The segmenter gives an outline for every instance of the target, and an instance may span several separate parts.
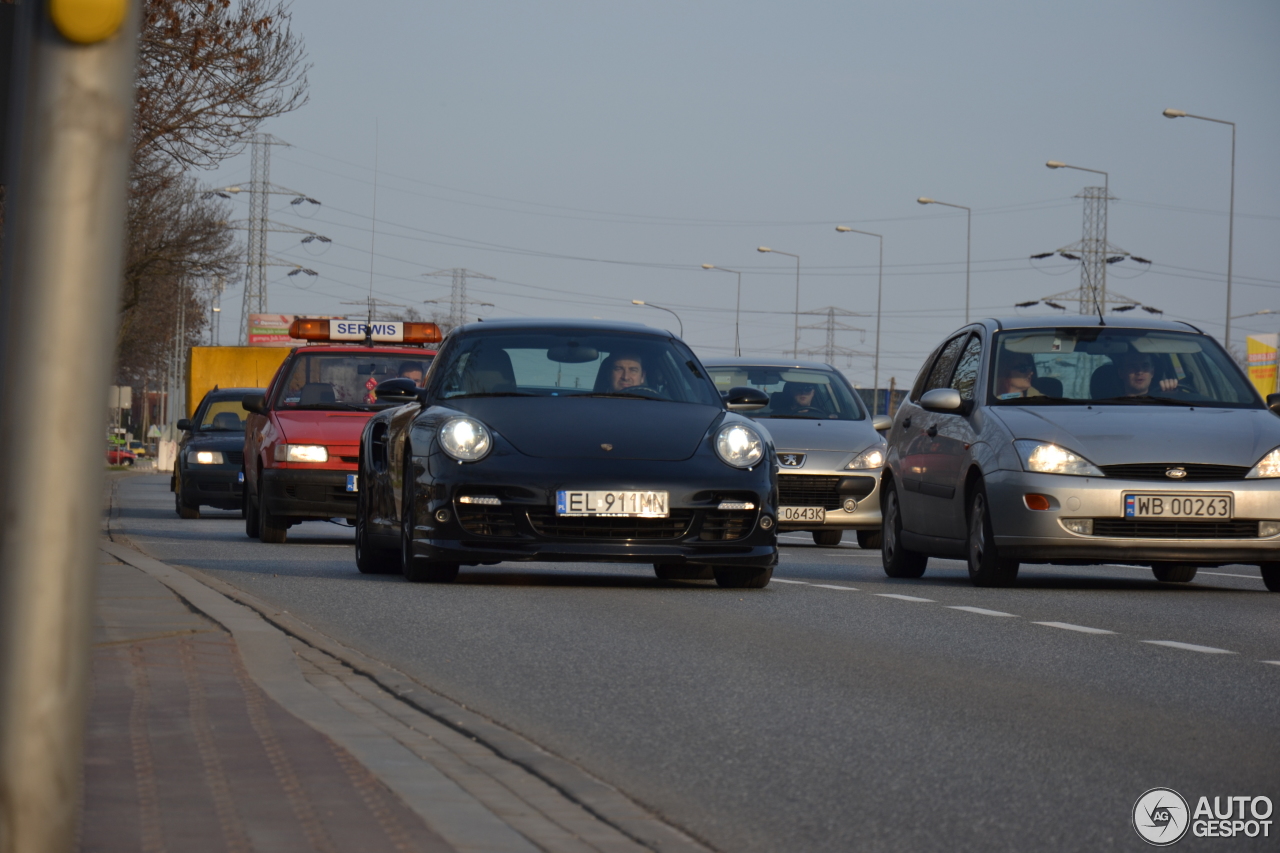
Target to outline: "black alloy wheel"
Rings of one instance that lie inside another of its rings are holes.
[[[1020,566],[1019,561],[1001,557],[994,539],[987,496],[983,484],[977,483],[970,498],[969,509],[969,532],[967,544],[968,569],[971,582],[978,587],[1009,587],[1015,583]]]
[[[247,537],[255,539],[259,537],[259,514],[256,493],[250,488],[247,478],[242,487],[242,514],[245,520],[245,529]]]
[[[287,518],[270,513],[265,500],[260,494],[256,500],[258,511],[258,533],[260,541],[270,544],[280,544],[286,542],[289,523]]]
[[[908,549],[901,542],[902,523],[900,507],[896,484],[892,484],[884,495],[882,530],[882,563],[885,573],[888,577],[901,579],[918,578],[923,575],[927,567],[928,556]]]
[[[772,567],[761,569],[753,567],[717,567],[713,569],[714,577],[718,587],[730,589],[761,589],[768,585],[774,572]]]
[[[883,543],[883,530],[858,530],[856,534],[859,547],[866,550],[880,550]]]
[[[178,515],[183,519],[200,519],[199,504],[190,504],[184,501],[182,491],[183,484],[179,474],[175,473],[174,484],[175,508]]]
[[[401,556],[395,549],[376,548],[370,545],[368,540],[366,499],[365,492],[360,491],[357,498],[357,511],[355,523],[355,558],[358,571],[363,574],[391,574],[399,572],[401,567]]]
[[[830,547],[839,545],[842,539],[843,530],[836,529],[830,530],[812,531],[812,536],[816,545]]]
[[[1280,562],[1260,563],[1260,568],[1263,580],[1266,587],[1269,591],[1276,592],[1280,592]]]
[[[1154,563],[1151,566],[1154,577],[1160,582],[1183,583],[1192,581],[1197,573],[1197,567],[1194,565],[1170,562]]]
[[[447,583],[456,580],[460,567],[458,563],[448,563],[429,561],[415,555],[412,547],[414,523],[416,486],[410,449],[406,445],[405,452],[404,488],[401,517],[401,571],[406,579],[415,583]]]

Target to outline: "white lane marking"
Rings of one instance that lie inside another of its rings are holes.
[[[998,617],[1008,617],[1017,618],[1015,614],[976,607],[966,606],[947,606],[948,608],[977,614]]]
[[[1273,661],[1260,661],[1267,664],[1268,664],[1280,666],[1280,660],[1277,660]]]
[[[773,578],[771,582],[778,583],[784,583],[804,585],[809,585],[809,583],[807,582],[795,580],[790,580],[778,578]]]
[[[858,591],[856,588],[826,584],[812,584],[813,586],[821,588],[839,590]]]
[[[881,597],[887,597],[905,601],[927,603],[932,603],[935,601],[930,599],[898,594],[875,594]]]
[[[1090,634],[1115,634],[1116,632],[1107,630],[1059,622],[1033,622],[1035,624],[1067,630]]]
[[[1251,576],[1239,574],[1207,571],[1200,571],[1199,574],[1231,577],[1255,580],[1261,580],[1260,576]]]
[[[1237,654],[1228,650],[1218,648],[1166,640],[1156,641],[1149,640],[1140,642],[1156,645],[1185,650],[1211,654]]]

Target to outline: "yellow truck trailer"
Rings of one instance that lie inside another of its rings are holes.
[[[259,346],[197,346],[190,349],[186,387],[186,416],[190,417],[205,394],[214,388],[254,387],[265,388],[290,351],[291,347]]]

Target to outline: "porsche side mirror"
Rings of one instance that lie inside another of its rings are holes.
[[[417,401],[419,397],[419,389],[417,385],[412,379],[400,377],[385,380],[377,385],[374,391],[374,395],[378,402],[400,405]]]
[[[937,413],[958,414],[963,414],[964,402],[958,390],[951,388],[936,388],[925,393],[921,396],[919,404],[924,410]]]
[[[873,428],[878,432],[886,431],[892,428],[893,423],[893,419],[886,415],[881,414],[873,417],[872,422]]]
[[[731,388],[725,400],[727,408],[731,411],[754,411],[768,406],[770,402],[769,395],[758,389],[746,386]]]
[[[1280,393],[1275,393],[1267,396],[1266,400],[1268,408],[1274,413],[1280,415]]]
[[[243,408],[251,413],[266,414],[266,404],[265,395],[261,394],[251,394],[243,397],[241,403]]]
[[[192,429],[192,424],[190,420],[191,419],[184,418],[177,420],[176,428],[181,431],[188,431]]]

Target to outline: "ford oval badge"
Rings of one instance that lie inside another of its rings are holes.
[[[1187,477],[1187,471],[1181,467],[1174,467],[1166,470],[1165,474],[1168,478],[1175,479],[1181,479]]]

